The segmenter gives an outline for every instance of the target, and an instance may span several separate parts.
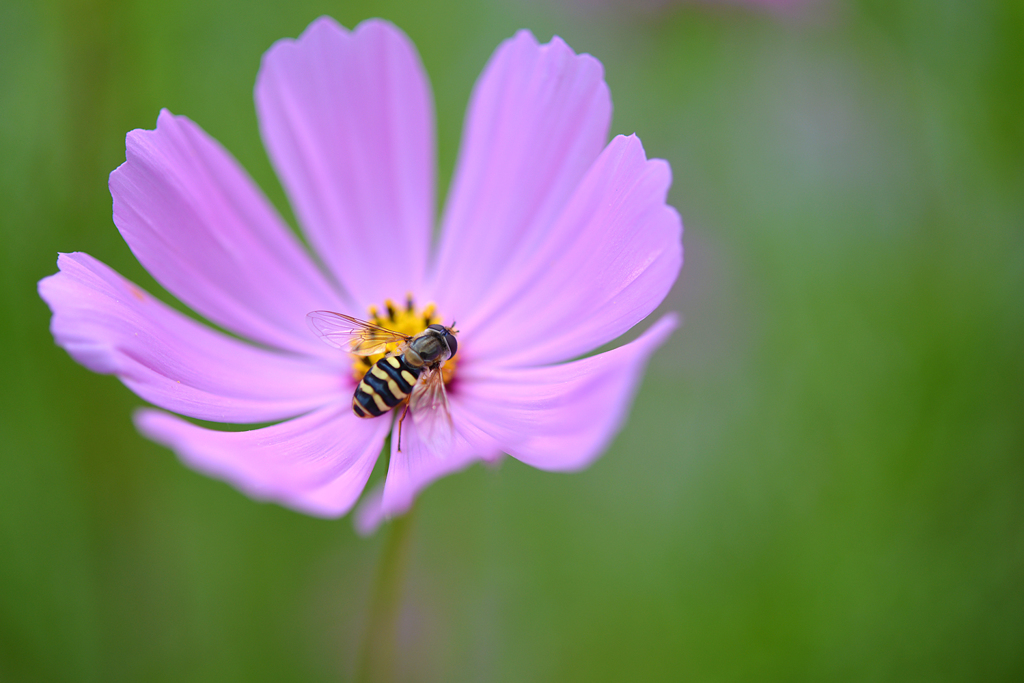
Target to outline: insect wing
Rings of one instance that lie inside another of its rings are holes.
[[[410,400],[410,408],[419,436],[428,447],[443,456],[449,451],[454,439],[454,429],[442,374],[440,368],[429,368],[424,371],[412,392]]]
[[[385,352],[387,345],[391,343],[407,343],[410,337],[399,333],[350,316],[329,311],[320,310],[307,313],[307,323],[313,332],[329,345],[359,356],[368,356]]]

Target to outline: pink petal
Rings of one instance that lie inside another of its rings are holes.
[[[558,366],[526,369],[496,369],[465,372],[460,368],[458,392],[451,395],[452,412],[457,428],[456,442],[449,453],[439,454],[421,441],[412,420],[404,421],[401,452],[397,452],[397,437],[393,433],[391,459],[385,485],[365,495],[353,521],[358,532],[365,535],[373,532],[383,520],[406,512],[417,494],[434,480],[464,468],[478,460],[495,461],[503,451],[535,467],[548,470],[578,470],[590,464],[605,448],[621,427],[648,360],[678,324],[674,313],[663,317],[637,340],[606,353]]]
[[[392,434],[392,448],[388,471],[383,490],[375,489],[367,494],[358,509],[354,521],[357,531],[364,535],[371,533],[386,519],[406,512],[419,492],[433,481],[462,469],[479,460],[495,460],[500,454],[494,442],[471,425],[462,424],[449,450],[441,454],[423,442],[412,419],[405,419],[401,438],[402,452],[398,451],[397,426]],[[453,408],[454,415],[459,409]]]
[[[348,306],[327,282],[286,225],[238,163],[221,146],[188,118],[174,116],[164,109],[159,116],[156,130],[130,131],[126,141],[126,161],[110,175],[114,222],[140,262],[168,291],[208,319],[240,335],[280,348],[322,355],[327,351],[306,329],[304,316],[310,310]]]
[[[676,211],[664,203],[672,178],[666,161],[647,160],[641,143],[635,136],[615,138],[594,164],[542,244],[532,252],[510,264],[510,277],[473,314],[459,320],[461,350],[478,362],[530,366],[557,362],[583,354],[621,335],[652,312],[665,297],[676,278],[682,262],[681,221]]]
[[[532,466],[547,470],[577,470],[590,464],[606,447],[621,427],[650,356],[665,340],[677,324],[675,314],[667,314],[634,342],[601,354],[561,365],[540,368],[479,370],[475,373],[460,373],[458,398],[469,415],[486,429],[506,453]]]
[[[432,102],[427,79],[415,49],[405,35],[391,24],[380,20],[365,21],[350,33],[326,16],[314,21],[297,40],[280,40],[264,56],[254,93],[263,139],[302,226],[320,255],[357,303],[356,314],[386,297],[402,300],[408,291],[418,292],[426,262],[434,210],[434,131]]]
[[[458,415],[459,426],[453,441],[442,454],[437,448],[423,443],[415,425],[410,429],[405,429],[412,420],[406,420],[401,439],[402,451],[398,452],[397,430],[392,432],[392,452],[386,482],[365,494],[355,513],[354,525],[358,533],[369,536],[385,519],[403,514],[409,509],[416,495],[435,480],[462,469],[479,460],[494,462],[501,456],[501,450],[495,441],[483,431],[475,417],[465,411],[457,397],[452,397],[452,413]],[[389,491],[385,505],[385,490]]]
[[[257,348],[212,330],[165,305],[100,262],[83,253],[61,254],[57,262],[61,272],[40,281],[38,290],[53,312],[51,330],[57,343],[76,360],[94,372],[117,375],[134,393],[160,407],[194,417],[225,422],[259,422],[285,418],[316,408],[351,391],[346,367],[332,371],[320,361]]]
[[[445,213],[433,295],[446,317],[458,320],[469,315],[501,279],[514,272],[510,264],[543,240],[584,174],[606,143],[612,106],[600,62],[588,55],[577,55],[558,37],[542,47],[528,31],[521,31],[497,49],[475,87],[467,115],[460,154]]]
[[[174,450],[187,465],[208,475],[228,482],[252,498],[273,501],[308,514],[327,517],[343,515],[350,509],[365,486],[391,424],[389,419],[363,420],[352,414],[350,401],[340,401],[298,418],[272,426],[243,432],[223,432],[206,429],[157,410],[143,409],[136,413],[136,426],[145,436]]]

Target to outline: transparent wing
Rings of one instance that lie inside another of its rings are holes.
[[[441,456],[449,451],[454,439],[454,429],[450,413],[450,408],[440,367],[425,369],[413,389],[410,399],[410,409],[419,434],[426,445]]]
[[[310,329],[326,343],[332,346],[360,356],[368,356],[384,352],[389,343],[406,344],[411,337],[347,315],[323,310],[309,312],[306,317]]]

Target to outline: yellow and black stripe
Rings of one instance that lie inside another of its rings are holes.
[[[353,409],[356,415],[363,418],[376,417],[392,409],[408,397],[423,368],[414,368],[406,362],[403,355],[387,357],[380,360],[365,374],[356,389],[353,399]]]

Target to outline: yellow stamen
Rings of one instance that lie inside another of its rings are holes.
[[[417,309],[412,295],[408,294],[404,306],[398,306],[390,299],[385,300],[383,310],[373,305],[368,306],[368,321],[374,324],[410,337],[417,335],[432,324],[444,324],[442,318],[437,315],[436,307],[432,302],[421,309]],[[389,353],[396,353],[399,344],[388,344],[386,353],[381,353],[370,356],[353,356],[353,374],[358,381],[382,358]],[[454,375],[457,358],[447,360],[441,371],[445,382],[449,383]]]

